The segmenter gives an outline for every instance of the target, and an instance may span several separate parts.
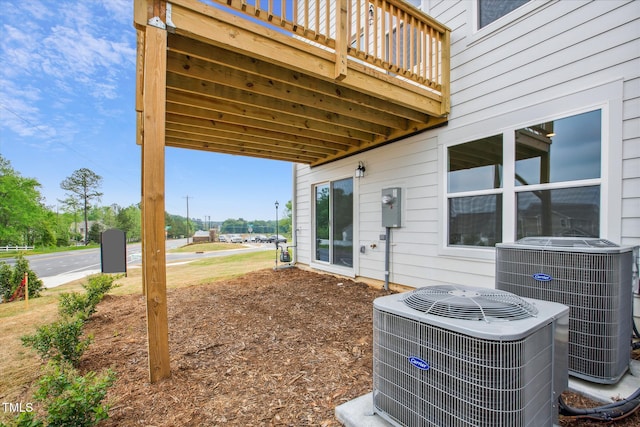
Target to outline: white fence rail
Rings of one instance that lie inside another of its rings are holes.
[[[13,251],[30,250],[34,250],[34,246],[30,246],[25,245],[21,246],[0,246],[0,252],[2,251],[6,252]]]

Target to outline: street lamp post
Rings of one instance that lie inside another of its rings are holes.
[[[278,209],[279,205],[278,201],[275,202],[276,216],[276,231],[275,244],[276,248],[275,259],[275,269],[277,269],[278,259],[278,241],[279,235],[278,237],[279,232],[278,221]]]

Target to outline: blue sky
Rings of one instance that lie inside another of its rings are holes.
[[[136,39],[132,21],[132,0],[41,1],[35,0],[0,1],[0,152],[22,176],[37,179],[42,185],[41,190],[46,205],[54,208],[65,195],[59,184],[77,169],[87,167],[102,177],[102,205],[128,206],[140,202],[140,147],[135,144],[135,115],[134,102]],[[189,196],[189,217],[222,220],[229,218],[270,219],[275,217],[274,201],[280,201],[280,216],[285,203],[291,199],[292,183],[291,163],[169,148],[166,148],[166,212],[186,216],[186,196]]]

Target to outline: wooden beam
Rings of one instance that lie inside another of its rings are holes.
[[[141,236],[145,236],[145,232],[144,211],[145,213],[144,204],[144,163],[145,159],[144,152],[144,146],[141,138],[140,143],[141,151],[140,149],[141,157],[141,185],[140,189],[141,193],[141,200],[140,204],[141,214]],[[145,276],[145,270],[143,267],[141,276],[142,282],[142,295],[145,296],[147,295],[146,281]],[[141,238],[141,253],[143,256],[146,252],[145,238]],[[142,116],[143,112],[139,112],[137,116]],[[140,130],[140,126],[141,128],[140,122],[137,123]]]
[[[348,17],[347,0],[337,0],[336,9],[337,20],[336,24],[335,69],[335,80],[342,80],[347,76],[348,66],[347,64],[348,60],[347,50],[349,45],[347,25]],[[330,3],[326,3],[325,7],[329,7]]]
[[[425,114],[403,106],[382,101],[377,97],[362,93],[343,86],[335,82],[331,82],[314,78],[310,75],[243,55],[233,51],[226,50],[222,47],[204,43],[200,41],[173,34],[169,34],[168,42],[170,51],[211,63],[243,71],[252,75],[267,77],[270,81],[283,83],[284,85],[297,88],[291,92],[301,90],[319,92],[325,97],[331,97],[340,102],[364,107],[407,119],[411,121],[426,121]]]
[[[167,309],[164,217],[165,209],[164,193],[165,177],[165,153],[166,63],[167,31],[151,26],[146,26],[143,101],[144,130],[143,141],[142,199],[144,228],[142,237],[145,244],[143,255],[143,266],[146,288],[147,329],[148,337],[149,379],[152,383],[170,376],[168,336],[168,320]]]
[[[308,164],[317,160],[317,157],[306,156],[302,153],[298,154],[293,153],[284,154],[270,148],[255,148],[242,146],[234,147],[231,145],[220,143],[216,140],[196,143],[192,140],[185,140],[171,137],[167,137],[167,146],[179,148],[195,149],[201,151],[207,151],[226,154],[261,158],[275,160],[279,160],[291,162]]]
[[[216,118],[203,119],[195,116],[183,116],[167,112],[167,130],[180,127],[201,128],[209,130],[219,130],[241,134],[246,138],[258,137],[263,138],[272,139],[276,141],[287,141],[293,144],[300,144],[313,146],[328,150],[339,151],[344,150],[353,145],[356,146],[360,145],[360,141],[352,140],[329,141],[325,138],[308,137],[299,133],[296,129],[292,129],[290,133],[284,132],[282,128],[276,129],[271,129],[267,131],[260,128],[234,122],[228,119],[224,120],[219,120]]]
[[[328,151],[323,152],[313,146],[303,145],[293,145],[287,142],[276,142],[272,141],[266,143],[249,138],[234,138],[228,133],[222,133],[219,135],[204,135],[200,133],[195,133],[169,129],[166,136],[167,140],[167,145],[170,145],[168,141],[173,140],[193,141],[195,145],[201,144],[205,144],[209,146],[225,146],[229,149],[236,149],[239,153],[246,149],[253,149],[267,152],[280,153],[283,155],[306,157],[308,161],[312,161],[318,158],[323,158],[328,156],[337,154],[336,151]]]
[[[184,114],[192,107],[214,111],[226,115],[234,115],[244,118],[244,123],[254,123],[254,127],[260,126],[260,122],[268,122],[275,123],[280,130],[289,127],[327,134],[328,140],[332,140],[331,135],[356,141],[366,141],[373,140],[372,134],[362,131],[324,122],[320,122],[278,111],[265,109],[258,106],[245,103],[241,105],[236,104],[226,99],[198,95],[180,88],[168,88],[169,111],[178,114]],[[299,133],[305,136],[306,133]]]
[[[295,86],[270,78],[275,72],[270,71],[279,67],[264,62],[260,75],[235,68],[170,51],[168,55],[168,71],[173,74],[202,81],[214,82],[218,86],[226,86],[251,93],[284,100],[289,105],[303,105],[309,107],[331,111],[337,116],[348,117],[397,129],[407,129],[407,120],[389,112],[384,112],[367,105],[353,103],[346,99],[341,99],[308,87]],[[338,87],[332,85],[332,92],[340,91]],[[419,117],[426,121],[428,116],[423,114]]]
[[[336,126],[346,129],[352,129],[370,134],[385,135],[389,134],[388,128],[380,124],[341,115],[333,111],[315,107],[311,107],[283,99],[279,99],[238,89],[215,82],[209,82],[172,73],[168,73],[167,78],[167,88],[169,88],[216,99],[232,100],[244,108],[257,108],[274,114],[286,114],[300,122],[305,120],[316,123],[320,126]]]
[[[444,33],[441,49],[442,53],[441,74],[440,81],[442,82],[441,91],[441,115],[448,115],[450,112],[450,61],[450,31],[447,29]]]
[[[136,30],[137,36],[137,44],[136,67],[136,85],[135,108],[137,112],[142,111],[143,105],[143,100],[142,93],[143,95],[144,73],[144,59],[145,31],[141,30]]]
[[[285,139],[280,139],[266,138],[254,135],[248,135],[242,132],[228,131],[220,129],[208,129],[179,124],[168,125],[166,129],[167,137],[171,136],[186,139],[192,138],[196,140],[205,141],[210,138],[214,138],[220,140],[227,140],[230,144],[239,145],[250,145],[257,148],[261,147],[267,149],[271,148],[275,151],[280,150],[285,150],[288,152],[301,152],[316,153],[321,156],[336,154],[338,150],[327,148],[319,144],[313,144],[307,143],[303,144],[290,142]]]
[[[148,13],[148,9],[147,0],[134,0],[134,26],[138,29],[143,31],[147,24],[149,18]]]

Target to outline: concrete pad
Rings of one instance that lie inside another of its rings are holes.
[[[590,398],[606,403],[610,403],[617,400],[624,399],[628,397],[640,388],[640,361],[636,360],[631,360],[629,371],[625,373],[618,383],[609,385],[605,384],[598,384],[569,376],[569,390],[574,391]]]
[[[392,425],[373,412],[373,399],[372,392],[364,395],[338,406],[335,409],[335,416],[341,424],[347,427],[391,427]]]

